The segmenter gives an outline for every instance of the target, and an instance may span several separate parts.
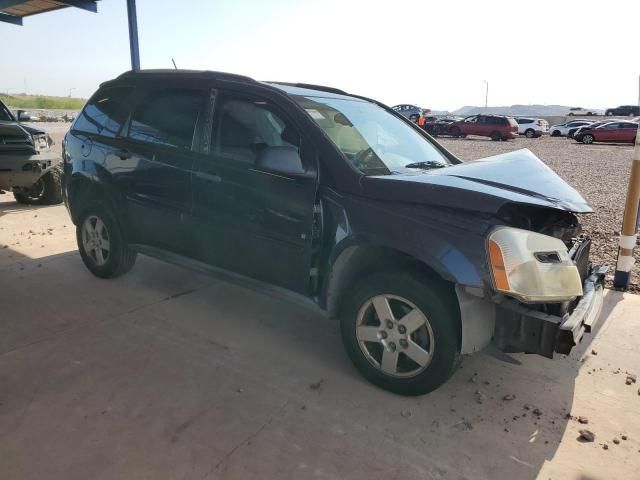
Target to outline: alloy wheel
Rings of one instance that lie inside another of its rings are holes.
[[[591,135],[588,134],[583,136],[583,143],[588,144],[592,144],[594,139],[592,135]]]
[[[89,256],[96,266],[104,266],[109,259],[111,251],[110,240],[109,233],[105,224],[100,218],[95,215],[89,215],[85,220],[82,227],[82,241],[85,252]]]
[[[416,376],[425,370],[431,362],[434,352],[435,342],[432,328],[425,314],[415,305],[405,298],[395,295],[383,294],[371,298],[360,308],[356,323],[356,335],[359,346],[363,354],[372,365],[383,373],[390,376],[404,378]]]

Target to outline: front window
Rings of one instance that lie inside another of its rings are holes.
[[[294,98],[323,130],[353,165],[367,175],[377,175],[409,172],[419,168],[435,168],[450,164],[445,156],[431,143],[406,123],[392,115],[376,104],[355,99],[311,97],[295,95]]]
[[[0,101],[0,121],[8,121],[6,122],[14,121],[12,116],[9,110]]]

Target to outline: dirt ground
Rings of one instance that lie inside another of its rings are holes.
[[[405,399],[369,385],[351,365],[341,345],[338,324],[317,311],[251,285],[206,276],[140,256],[132,272],[116,280],[101,280],[89,274],[76,251],[75,230],[63,206],[37,207],[16,205],[11,195],[0,195],[0,480],[173,479],[319,478],[324,479],[631,479],[640,471],[640,384],[634,379],[640,372],[640,296],[608,291],[598,328],[567,356],[550,359],[533,356],[503,354],[490,350],[465,358],[459,370],[444,387],[426,396]],[[447,145],[464,158],[526,145],[533,150],[545,146],[532,140],[503,143],[446,140]],[[593,443],[580,439],[583,428],[595,434]],[[622,146],[615,165],[624,163]],[[473,154],[463,150],[474,145]]]
[[[552,360],[533,356],[500,354],[491,350],[465,358],[460,370],[440,389],[424,397],[406,398],[387,393],[367,383],[351,365],[341,345],[338,325],[320,312],[249,285],[235,284],[142,257],[130,273],[116,280],[101,280],[88,273],[76,250],[75,231],[63,206],[31,207],[17,205],[8,194],[0,198],[0,253],[0,476],[1,480],[202,479],[290,478],[347,479],[631,479],[640,471],[640,383],[627,384],[627,374],[640,374],[640,296],[608,291],[603,318],[596,331],[569,355]],[[581,428],[596,434],[593,443],[578,440]]]

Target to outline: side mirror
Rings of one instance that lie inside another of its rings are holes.
[[[22,110],[18,112],[18,120],[19,122],[28,121],[31,119],[31,114],[30,116],[29,112],[23,111]]]
[[[315,174],[305,171],[299,153],[294,147],[288,146],[271,146],[265,148],[259,155],[256,161],[256,166],[258,169],[266,172],[301,178],[312,178]]]

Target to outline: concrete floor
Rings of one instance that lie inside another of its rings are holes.
[[[467,358],[449,383],[431,395],[406,399],[375,388],[358,376],[342,349],[337,324],[316,311],[269,294],[141,257],[131,273],[117,280],[98,280],[85,269],[76,251],[74,230],[63,207],[27,207],[16,205],[10,195],[0,195],[0,480],[275,478],[422,479],[588,479],[637,478],[640,467],[640,383],[625,385],[626,371],[640,374],[640,297],[609,291],[600,327],[567,357],[550,360],[532,356],[483,353]],[[578,429],[586,427],[597,435],[594,443],[577,442]],[[567,412],[588,417],[588,426],[564,417]],[[515,394],[515,400],[503,401],[505,394]],[[618,445],[611,440],[629,436]]]

